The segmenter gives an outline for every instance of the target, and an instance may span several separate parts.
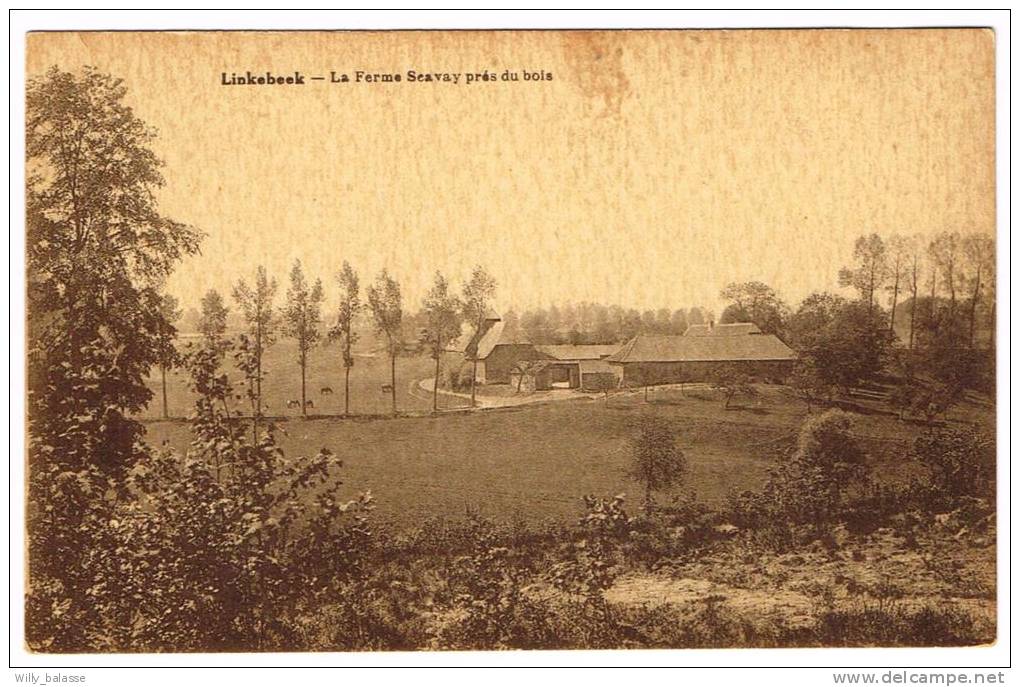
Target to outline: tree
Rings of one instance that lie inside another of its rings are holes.
[[[845,495],[866,481],[865,454],[852,431],[852,419],[849,414],[833,409],[805,420],[799,433],[796,445],[790,456],[790,460],[783,463],[773,472],[764,489],[765,497],[771,501],[779,514],[798,522],[811,523],[820,531],[828,520],[843,513]]]
[[[813,408],[812,400],[822,397],[830,397],[832,393],[832,387],[828,386],[819,374],[814,362],[810,357],[805,355],[799,358],[787,380],[788,387],[800,398],[806,403],[809,414]]]
[[[686,311],[682,309],[677,309],[672,313],[671,320],[671,333],[675,335],[680,335],[684,334],[688,326]]]
[[[162,318],[159,335],[159,365],[161,374],[162,412],[164,418],[168,418],[167,381],[166,377],[167,371],[177,366],[180,362],[180,357],[174,343],[177,333],[174,324],[180,319],[182,312],[178,306],[178,300],[170,294],[164,294],[161,303]]]
[[[486,320],[495,293],[496,283],[495,279],[485,270],[480,265],[476,265],[473,270],[470,279],[464,284],[461,301],[464,313],[464,319],[472,329],[473,334],[472,343],[472,349],[467,352],[472,362],[471,405],[475,407],[477,371],[478,360],[476,347]]]
[[[981,234],[973,234],[962,238],[962,251],[964,259],[970,269],[968,279],[971,290],[971,294],[968,318],[968,338],[970,347],[974,346],[976,319],[981,293],[987,282],[994,282],[993,278],[995,266],[995,247],[994,238]]]
[[[352,351],[359,335],[354,330],[354,321],[362,307],[359,291],[359,280],[357,274],[345,260],[337,277],[339,287],[340,299],[335,322],[329,333],[329,337],[340,342],[342,361],[345,373],[344,396],[344,416],[349,415],[349,384],[350,372],[355,362]]]
[[[438,391],[440,372],[440,362],[448,344],[459,336],[461,328],[461,316],[462,308],[458,299],[450,293],[447,280],[437,271],[434,278],[434,282],[423,303],[423,310],[426,317],[427,325],[423,331],[420,340],[435,362],[435,374],[433,387],[433,412],[438,412]]]
[[[646,514],[651,514],[653,506],[653,493],[668,490],[682,481],[687,466],[685,454],[677,445],[677,433],[671,424],[663,418],[654,415],[644,417],[640,422],[637,434],[632,439],[630,443],[632,462],[628,475],[644,487]]]
[[[917,322],[916,317],[919,294],[918,285],[918,278],[920,273],[919,266],[921,247],[921,243],[916,235],[907,239],[911,255],[910,262],[909,283],[911,291],[910,323],[909,330],[908,350],[913,350],[915,341]]]
[[[995,437],[991,433],[949,428],[923,434],[916,439],[913,450],[914,458],[928,468],[932,489],[944,496],[962,496],[995,498],[995,472],[996,458]]]
[[[858,292],[862,301],[867,303],[868,313],[872,313],[874,308],[876,291],[881,288],[887,278],[887,261],[886,248],[882,238],[877,234],[873,233],[867,236],[861,236],[856,240],[853,254],[855,263],[852,267],[841,269],[839,273],[839,282],[841,286],[855,288]]]
[[[396,386],[396,359],[403,349],[402,332],[402,298],[399,283],[390,276],[387,270],[383,269],[368,290],[368,302],[377,332],[386,338],[386,348],[390,359],[391,371],[391,383],[390,388],[393,414],[397,415]]]
[[[740,283],[731,283],[722,290],[720,297],[733,303],[724,311],[720,321],[724,323],[741,322],[754,322],[762,332],[769,334],[782,334],[785,326],[785,321],[789,314],[789,309],[772,288],[762,282],[751,281]]]
[[[277,288],[277,282],[275,278],[270,279],[264,267],[260,265],[257,269],[253,287],[249,287],[244,279],[240,279],[233,289],[232,295],[239,306],[247,325],[248,335],[241,343],[241,349],[238,353],[239,365],[244,372],[248,381],[248,395],[252,406],[253,442],[258,444],[258,428],[263,412],[262,390],[261,386],[264,373],[263,364],[264,353],[275,342],[278,323],[273,304]]]
[[[882,314],[871,309],[862,301],[849,301],[833,294],[817,293],[807,297],[789,321],[792,339],[803,357],[810,359],[814,371],[824,385],[846,391],[861,381],[874,376],[882,370],[890,351],[892,338]]]
[[[43,76],[29,79],[26,88],[26,213],[28,466],[26,640],[43,640],[47,651],[83,651],[92,637],[89,631],[103,615],[90,593],[94,586],[92,554],[102,549],[114,506],[127,495],[126,476],[152,454],[141,440],[145,429],[133,416],[153,399],[144,379],[161,358],[162,342],[173,325],[166,321],[161,289],[175,263],[198,250],[201,233],[161,214],[156,199],[163,184],[162,164],[150,147],[156,135],[124,102],[127,90],[122,81],[89,68],[75,74],[52,68]]]
[[[902,282],[910,277],[911,241],[908,236],[894,235],[887,240],[888,256],[888,275],[893,282],[886,287],[891,294],[889,326],[890,332],[895,333],[896,311]]]
[[[709,372],[709,382],[713,388],[719,390],[723,393],[725,400],[724,408],[729,410],[732,399],[738,395],[753,397],[757,395],[757,390],[753,383],[753,378],[734,364],[723,363],[715,366]]]
[[[317,279],[310,288],[307,282],[299,260],[295,260],[290,275],[290,284],[287,294],[287,301],[283,311],[283,333],[294,339],[298,350],[298,362],[301,372],[301,410],[303,415],[307,415],[306,398],[306,374],[309,351],[321,340],[321,306],[324,296],[321,281]]]
[[[950,298],[949,314],[951,318],[955,316],[957,300],[956,296],[957,272],[959,259],[960,239],[959,234],[955,232],[942,232],[932,240],[929,250],[933,264],[933,270],[937,270],[942,273],[943,281],[948,291]],[[933,286],[933,299],[936,294]]]
[[[687,319],[688,325],[698,325],[705,324],[706,322],[702,309],[698,307],[691,307],[688,313]]]
[[[226,326],[229,310],[225,305],[222,297],[217,290],[209,290],[202,299],[200,316],[198,324],[198,329],[206,343],[216,348],[222,348],[225,342]]]
[[[201,233],[160,214],[155,198],[163,185],[162,164],[150,147],[157,135],[124,102],[127,91],[122,81],[88,67],[76,75],[53,68],[42,77],[29,79],[26,90],[26,227],[29,439],[32,465],[51,460],[75,469],[98,464],[106,474],[117,473],[144,454],[137,441],[144,428],[128,414],[139,412],[153,397],[143,381],[149,369],[160,362],[161,334],[166,331],[160,290],[174,263],[197,251]]]
[[[596,393],[602,393],[604,397],[604,405],[608,406],[608,402],[610,393],[619,387],[619,379],[612,373],[594,373],[585,376],[586,382],[586,389]]]

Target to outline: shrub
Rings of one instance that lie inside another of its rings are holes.
[[[914,457],[929,469],[931,486],[935,491],[951,497],[968,496],[994,498],[995,468],[995,440],[991,434],[957,429],[942,429],[926,433],[916,439],[913,449]]]

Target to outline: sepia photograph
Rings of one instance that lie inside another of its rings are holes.
[[[735,30],[33,31],[24,38],[25,474],[25,525],[24,644],[29,655],[569,650],[983,647],[999,642],[997,422],[996,32],[965,27]]]

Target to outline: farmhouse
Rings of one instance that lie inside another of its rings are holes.
[[[590,389],[597,388],[612,376],[615,387],[615,371],[605,360],[619,349],[619,345],[535,345],[534,349],[541,357],[518,363],[511,370],[510,383],[533,390],[546,390],[554,388],[575,388]]]
[[[547,345],[533,344],[520,335],[509,332],[504,321],[494,314],[490,314],[477,336],[468,336],[459,348],[469,362],[476,356],[478,360],[476,381],[481,384],[512,384],[539,390],[557,388],[587,388],[594,385],[595,380],[615,373],[606,361],[607,357],[619,349],[619,345]]]
[[[520,361],[543,359],[545,356],[537,351],[532,344],[507,331],[506,324],[498,315],[490,314],[477,334],[468,337],[461,349],[465,358],[470,361],[477,358],[477,366],[476,381],[481,384],[509,383],[511,369]]]
[[[608,357],[606,361],[616,369],[621,386],[639,386],[659,384],[704,381],[709,378],[712,368],[720,364],[730,364],[738,366],[747,373],[761,380],[778,381],[786,377],[797,357],[796,353],[776,336],[762,333],[755,325],[748,323],[738,323],[730,325],[694,325],[682,336],[637,336],[624,345],[618,352]]]

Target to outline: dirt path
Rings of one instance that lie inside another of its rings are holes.
[[[508,396],[497,396],[482,394],[476,394],[477,409],[511,407],[545,402],[600,398],[600,394],[582,392],[577,390],[558,389],[556,390],[532,392],[534,393]],[[427,378],[419,381],[417,386],[431,395],[433,386],[433,378]],[[445,390],[440,387],[439,393],[454,397],[470,400],[470,394]],[[458,408],[455,410],[465,410],[465,408]]]

